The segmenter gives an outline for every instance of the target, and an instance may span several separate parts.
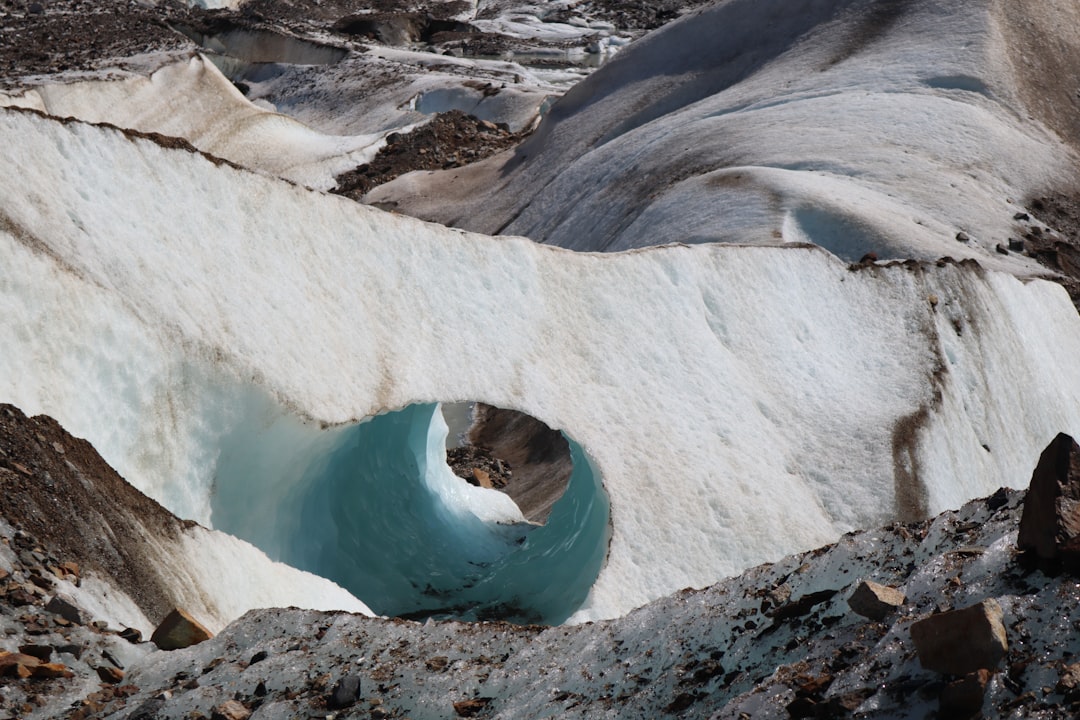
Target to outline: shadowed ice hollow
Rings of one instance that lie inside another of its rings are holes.
[[[554,505],[546,525],[528,522],[507,494],[468,484],[453,474],[444,459],[447,428],[438,405],[424,404],[373,417],[361,423],[323,429],[281,414],[271,423],[243,423],[222,439],[211,504],[213,525],[255,544],[276,559],[336,581],[380,614],[560,623],[582,605],[603,563],[608,541],[608,503],[596,473],[579,445],[568,439],[574,467],[567,490]]]

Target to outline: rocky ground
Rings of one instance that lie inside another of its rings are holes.
[[[5,407],[2,439],[4,496],[0,542],[0,718],[250,718],[642,717],[785,718],[882,717],[1073,717],[1080,709],[1080,582],[1071,574],[1080,570],[1073,509],[1080,494],[1080,446],[1060,435],[1039,460],[1029,492],[1003,490],[930,520],[847,534],[838,543],[755,568],[704,590],[684,590],[612,621],[554,628],[497,623],[417,622],[311,611],[270,609],[251,612],[213,638],[190,637],[169,652],[160,627],[151,643],[122,622],[99,620],[76,590],[103,573],[82,565],[66,547],[62,525],[38,537],[27,530],[36,514],[16,511],[28,489],[11,483],[15,475],[32,479],[63,502],[74,483],[90,494],[107,492],[112,483],[86,471],[58,475],[41,461],[42,453],[85,455],[89,452],[47,418],[27,418]]]
[[[528,133],[511,133],[509,128],[478,119],[459,110],[436,114],[428,123],[406,133],[394,133],[387,137],[387,143],[372,162],[337,177],[337,187],[331,191],[359,201],[372,188],[413,170],[429,170],[459,167],[485,158],[518,144]]]

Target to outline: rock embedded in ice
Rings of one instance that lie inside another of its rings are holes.
[[[63,594],[56,594],[46,605],[45,610],[59,615],[69,622],[81,625],[86,624],[87,620],[83,612],[71,597]]]
[[[880,622],[890,613],[896,610],[904,604],[905,598],[903,592],[897,589],[871,581],[862,581],[847,601],[850,607],[857,613],[863,616]]]
[[[994,599],[988,599],[966,608],[934,614],[911,625],[911,636],[914,641],[920,662],[924,668],[947,674],[962,675],[982,669],[994,669],[1007,652],[1008,646],[1001,605]]]
[[[187,612],[177,607],[165,617],[155,630],[150,640],[162,650],[171,650],[182,649],[209,639],[214,635]]]

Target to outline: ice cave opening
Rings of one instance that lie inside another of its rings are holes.
[[[511,474],[534,475],[517,498],[478,481],[487,471],[469,473],[472,484],[454,473],[447,461],[447,448],[460,445],[462,405],[447,406],[456,430],[447,443],[449,431],[440,404],[417,404],[349,425],[323,428],[285,413],[269,423],[242,423],[222,439],[211,499],[212,525],[257,545],[272,558],[334,580],[380,614],[418,619],[426,617],[559,624],[582,605],[605,560],[609,536],[609,505],[600,478],[582,447],[569,437],[524,414],[478,404],[489,420],[474,427],[478,440],[495,447],[501,458],[487,458]]]

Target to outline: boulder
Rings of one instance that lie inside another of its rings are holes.
[[[177,608],[170,612],[154,631],[150,640],[162,650],[172,650],[185,648],[199,643],[214,637],[211,633],[188,613],[182,609]]]
[[[989,599],[967,608],[935,614],[911,625],[911,632],[921,664],[924,668],[947,674],[964,675],[983,669],[993,669],[1006,654],[1008,648],[1001,607],[996,600]]]
[[[1037,565],[1047,572],[1055,573],[1062,569],[1074,574],[1080,572],[1080,447],[1071,436],[1061,433],[1044,450],[1033,473],[1023,509],[1019,530],[1017,544],[1029,564]]]
[[[862,616],[877,621],[881,621],[890,613],[902,606],[906,599],[904,593],[895,588],[879,584],[872,581],[862,581],[848,599],[848,603],[852,610]]]

